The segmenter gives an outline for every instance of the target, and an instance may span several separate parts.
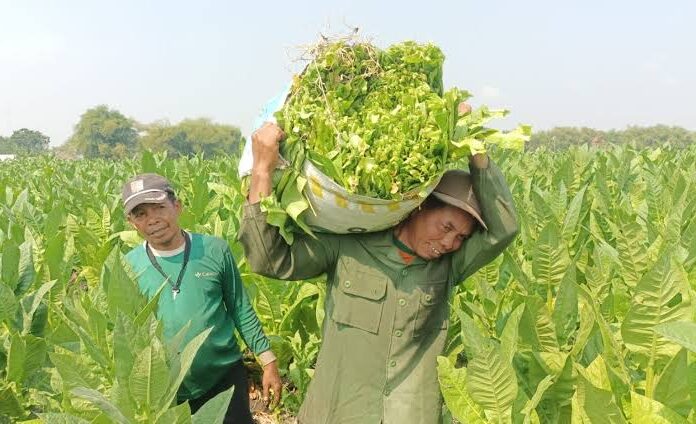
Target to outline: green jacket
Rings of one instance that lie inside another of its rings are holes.
[[[206,393],[230,370],[230,366],[243,358],[234,333],[235,327],[250,349],[257,355],[270,349],[270,344],[252,307],[243,286],[239,272],[226,241],[216,237],[199,234],[191,234],[191,250],[190,257],[178,295],[174,298],[169,286],[165,287],[158,304],[157,316],[163,322],[165,338],[170,341],[186,324],[191,323],[181,347],[207,328],[214,328],[199,350],[178,393],[178,401],[198,398]],[[164,281],[163,277],[150,262],[143,243],[129,252],[126,257],[137,277],[140,290],[150,299],[156,294]],[[160,256],[156,258],[165,273],[175,281],[181,269],[184,255],[182,246],[181,252],[168,256]]]
[[[287,245],[275,227],[268,225],[259,204],[246,205],[240,235],[251,268],[262,275],[287,280],[306,279],[327,273],[326,317],[322,331],[322,344],[313,378],[298,417],[301,424],[368,424],[372,423],[419,424],[440,422],[441,400],[436,369],[436,357],[442,352],[447,334],[449,307],[448,297],[452,286],[461,282],[495,257],[515,238],[518,228],[513,201],[503,175],[491,161],[487,169],[471,169],[476,194],[489,230],[476,232],[458,251],[430,262],[417,258],[406,266],[395,244],[392,231],[355,235],[320,234],[317,239],[299,235],[291,246]]]

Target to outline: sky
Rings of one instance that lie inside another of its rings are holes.
[[[631,125],[671,124],[696,131],[696,1],[591,0],[385,1],[198,1],[157,0],[81,1],[0,0],[0,135],[8,136],[21,127],[40,131],[50,137],[52,147],[67,141],[83,112],[103,103],[144,124],[165,119],[173,124],[187,118],[207,117],[218,123],[237,125],[247,137],[253,121],[263,104],[282,89],[301,65],[298,61],[302,46],[312,45],[322,35],[341,34],[357,26],[361,35],[381,47],[405,40],[436,43],[445,53],[444,84],[472,92],[471,104],[512,110],[509,117],[492,125],[505,130],[523,122],[540,131],[557,126],[587,126],[599,129],[621,129]]]

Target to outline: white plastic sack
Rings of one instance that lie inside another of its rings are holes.
[[[386,200],[351,194],[314,166],[311,161],[306,160],[303,166],[303,175],[308,181],[304,193],[313,208],[305,213],[306,221],[314,230],[340,234],[370,232],[380,231],[392,227],[400,222],[424,200],[417,192],[407,193],[401,201]],[[266,104],[257,118],[252,129],[252,133],[262,126],[265,121],[275,122],[274,113],[282,107],[289,93],[289,85],[285,90]],[[251,137],[248,137],[238,169],[240,178],[251,174],[252,162]],[[429,194],[437,184],[437,180],[424,190],[424,194]]]

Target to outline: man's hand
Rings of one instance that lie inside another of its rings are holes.
[[[262,383],[263,389],[263,401],[270,409],[274,409],[280,401],[282,396],[282,384],[277,365],[277,361],[273,361],[264,366],[263,371]]]
[[[468,103],[464,102],[460,102],[458,105],[458,112],[459,116],[462,116],[467,114],[471,112],[472,108]]]
[[[248,200],[252,204],[259,202],[262,198],[270,195],[272,188],[272,176],[279,159],[279,143],[285,136],[282,130],[275,123],[265,122],[264,125],[252,134],[252,146],[253,162]]]
[[[285,137],[284,133],[276,123],[266,122],[252,134],[253,170],[259,172],[272,172],[276,167],[279,157],[279,142]]]

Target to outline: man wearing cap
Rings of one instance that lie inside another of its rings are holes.
[[[252,170],[250,191],[244,214],[240,235],[251,269],[263,275],[286,280],[308,279],[326,273],[327,283],[322,342],[313,378],[298,416],[299,423],[421,424],[440,422],[441,400],[436,368],[436,358],[443,350],[447,334],[449,307],[448,299],[451,289],[501,253],[517,234],[518,228],[513,200],[503,175],[486,154],[470,158],[469,171],[447,171],[432,195],[404,221],[393,228],[382,232],[349,235],[317,234],[317,239],[297,234],[292,245],[286,244],[276,228],[267,223],[267,215],[261,209],[258,201],[272,191],[272,174],[277,164],[279,143],[285,135],[276,124],[266,123],[252,135],[254,163]]]
[[[274,355],[243,287],[239,272],[227,243],[220,238],[183,231],[177,222],[183,208],[170,184],[164,177],[154,174],[143,174],[135,177],[124,184],[122,192],[124,207],[128,220],[146,241],[126,254],[126,258],[137,276],[140,289],[149,298],[155,295],[165,281],[167,285],[160,296],[158,307],[158,317],[163,323],[165,338],[170,339],[191,321],[182,346],[209,327],[213,329],[199,350],[178,392],[178,403],[188,401],[193,413],[214,396],[234,385],[235,389],[224,423],[253,423],[249,408],[246,372],[242,363],[242,356],[234,334],[235,327],[247,345],[257,356],[263,367],[263,389],[266,399],[272,391],[274,404],[280,399],[282,387]]]

